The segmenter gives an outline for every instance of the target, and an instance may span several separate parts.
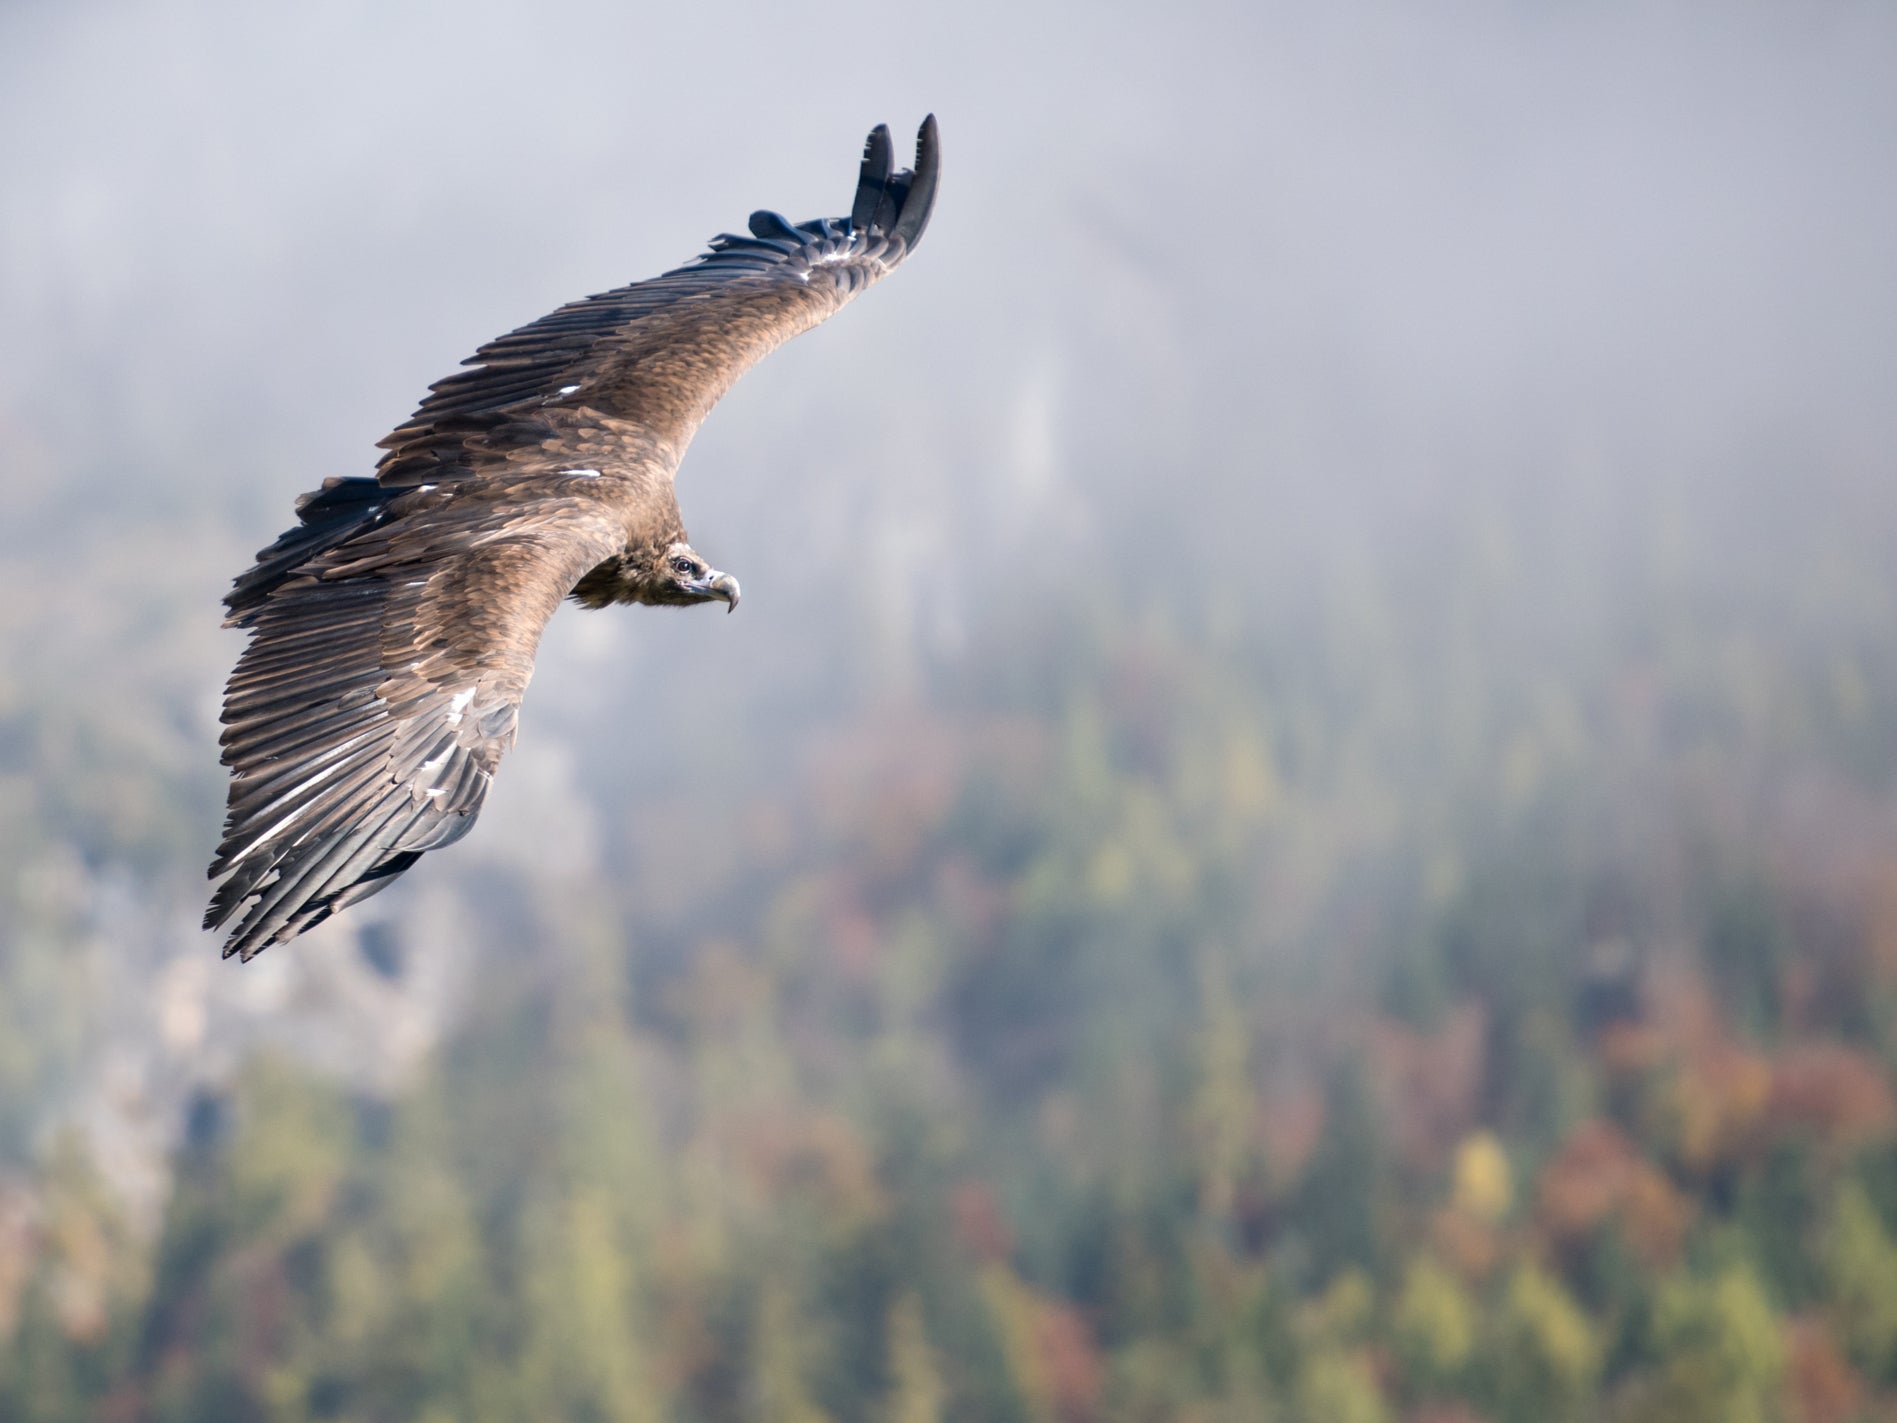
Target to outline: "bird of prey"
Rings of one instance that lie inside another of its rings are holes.
[[[767,210],[751,215],[748,235],[719,235],[695,261],[661,276],[573,302],[480,348],[462,371],[436,383],[413,416],[384,439],[375,477],[333,478],[296,501],[298,524],[263,551],[227,594],[228,622],[251,635],[225,689],[221,760],[232,772],[223,837],[209,874],[218,879],[204,927],[233,925],[223,953],[249,959],[383,888],[427,852],[453,843],[469,831],[508,747],[544,624],[568,595],[585,606],[738,604],[739,584],[691,548],[674,495],[674,473],[698,425],[743,371],[786,340],[817,325],[902,261],[921,239],[934,202],[940,153],[933,115],[920,126],[914,168],[894,171],[887,127],[869,133],[850,215],[795,224]]]

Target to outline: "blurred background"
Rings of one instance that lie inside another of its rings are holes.
[[[1897,52],[1897,15],[1883,5],[1242,4],[859,7],[9,1],[0,21],[0,1408],[6,1420],[583,1420],[587,1423],[1317,1423],[1897,1419]],[[221,591],[324,476],[369,473],[376,440],[480,342],[577,296],[662,271],[764,205],[798,219],[847,211],[863,133],[937,112],[944,183],[929,238],[901,274],[749,375],[698,436],[679,483],[695,546],[744,580],[742,615],[564,611],[549,628],[515,751],[473,836],[340,921],[241,968],[196,928],[224,793],[215,712],[240,636],[219,629]]]

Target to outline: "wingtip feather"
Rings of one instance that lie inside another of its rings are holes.
[[[859,182],[851,211],[851,227],[857,230],[865,230],[872,226],[893,172],[893,145],[887,124],[877,124],[867,136],[860,170]]]
[[[752,213],[748,220],[748,228],[753,237],[762,240],[778,240],[801,244],[802,236],[793,225],[779,213],[769,210],[759,210]]]
[[[907,248],[913,249],[926,229],[934,205],[939,169],[940,151],[938,125],[932,112],[925,118],[918,131],[915,167],[893,234],[904,239]]]

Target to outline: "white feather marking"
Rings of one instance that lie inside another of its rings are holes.
[[[373,728],[323,750],[319,755],[310,758],[309,764],[335,763],[298,786],[281,793],[252,813],[253,817],[273,809],[334,770],[340,768],[340,758],[370,736],[376,734]],[[262,778],[274,769],[267,765],[238,778],[247,781]]]
[[[558,393],[562,396],[568,396],[577,392],[581,387],[577,384],[562,386]]]
[[[273,798],[262,810],[272,810],[293,799],[347,765],[347,760],[337,759],[301,783]],[[245,857],[276,834],[307,807],[300,807],[288,817],[262,836],[252,842],[238,858]]]
[[[341,756],[355,747],[363,741],[377,733],[378,727],[373,727],[325,749],[311,758],[309,764],[319,764]],[[274,770],[270,765],[266,765],[239,776],[243,780],[259,779],[268,775]],[[268,804],[264,809],[272,808]]]
[[[298,807],[263,834],[255,839],[238,854],[232,857],[231,863],[235,865],[250,857],[259,848],[277,835],[310,809],[307,803]]]
[[[572,469],[561,471],[564,475],[576,477],[595,478],[601,477],[601,472],[597,469],[583,468],[581,469]]]
[[[279,794],[253,813],[253,817],[275,809],[350,764],[344,754],[375,733],[373,728],[324,751],[323,759],[330,763],[296,786]],[[241,862],[289,826],[309,809],[307,801],[249,843],[241,852],[231,857],[232,865]]]
[[[470,687],[451,697],[449,711],[446,718],[449,725],[460,725],[463,715],[463,710],[474,697],[476,688]]]

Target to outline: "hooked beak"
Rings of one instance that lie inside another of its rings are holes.
[[[717,573],[708,583],[706,590],[711,596],[726,600],[728,613],[734,611],[740,599],[740,588],[738,580],[728,573]]]

